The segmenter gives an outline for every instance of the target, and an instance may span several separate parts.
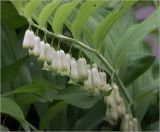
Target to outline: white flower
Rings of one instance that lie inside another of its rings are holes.
[[[93,86],[95,87],[99,87],[101,83],[101,82],[98,70],[97,68],[92,68],[91,73],[92,71],[92,76]]]
[[[45,43],[46,42],[42,41],[40,43],[40,55],[38,59],[39,61],[43,61],[44,62],[45,61],[45,57],[44,52]]]
[[[87,67],[86,60],[83,58],[79,58],[77,62],[78,62],[78,66],[79,74],[80,79],[84,79],[83,80],[87,78]]]
[[[87,89],[92,89],[93,88],[92,77],[91,70],[88,69],[87,74],[88,72],[88,78],[85,82],[84,80],[84,87]]]
[[[23,48],[27,49],[28,47],[29,49],[30,37],[30,30],[28,28],[25,33],[23,41],[23,46],[22,44]]]
[[[40,49],[41,51],[40,46],[40,38],[37,36],[35,36],[34,39],[34,46],[33,51],[35,56],[38,57],[40,56]]]
[[[63,56],[63,69],[66,71],[70,72],[71,58],[70,54],[67,54]]]
[[[53,54],[52,56],[53,52],[54,49],[47,43],[45,46],[44,51],[45,59],[49,65],[50,63],[51,65]]]
[[[51,51],[54,53],[52,53],[53,57],[52,58],[51,69],[54,71],[58,70],[58,55],[56,51],[55,50]]]
[[[57,50],[58,61],[57,59],[58,70],[61,71],[62,71],[63,63],[63,59],[65,55],[64,51],[62,50],[58,51]]]
[[[71,79],[76,80],[77,82],[78,78],[78,74],[79,76],[78,71],[78,65],[75,59],[72,59],[71,64]]]
[[[29,48],[32,49],[33,49],[35,43],[34,42],[34,35],[33,31],[30,31],[30,39]]]
[[[99,74],[101,82],[101,86],[104,86],[106,83],[106,73],[104,72],[99,72]]]

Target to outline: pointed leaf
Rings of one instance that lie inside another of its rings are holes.
[[[158,20],[160,9],[160,7],[158,8],[153,12],[151,16],[150,16],[145,20],[139,24],[134,25],[128,29],[124,35],[123,35],[119,41],[119,43],[117,43],[117,45],[114,51],[113,60],[114,67],[117,69],[121,66],[122,62],[127,58],[125,58],[130,49],[137,44],[138,44],[139,41],[143,40],[144,37],[153,30],[157,27],[159,26],[160,20],[159,18]]]
[[[76,0],[72,0],[74,1],[61,5],[56,11],[53,19],[52,25],[53,31],[59,34],[63,33],[62,32],[63,26],[65,20],[69,15],[72,11],[77,5],[80,1]]]
[[[97,45],[99,47],[101,47],[102,43],[102,42],[112,27],[129,9],[135,4],[136,0],[132,0],[134,1],[124,1],[122,8],[123,9],[117,10],[115,10],[106,16],[104,19],[99,25],[96,29],[96,31],[95,31],[93,36],[93,40],[96,46]]]
[[[40,126],[39,124],[40,128],[40,129],[44,129],[49,122],[61,111],[66,108],[67,104],[68,103],[66,103],[62,101],[60,102],[55,105],[54,105],[47,110],[47,111],[43,116],[40,122]]]
[[[55,0],[45,6],[42,10],[40,14],[38,20],[38,25],[39,23],[40,27],[44,28],[42,27],[45,27],[46,23],[48,19],[48,18],[51,14],[57,7],[60,3],[60,1],[59,0]]]
[[[86,1],[86,2],[82,4],[82,5],[78,11],[77,15],[76,16],[75,20],[72,25],[71,29],[73,34],[75,38],[79,38],[78,37],[83,27],[89,16],[91,16],[92,13],[103,4],[106,2],[104,1]]]
[[[40,0],[32,0],[25,6],[24,11],[24,16],[27,18],[31,18],[34,11],[38,6],[40,4]]]

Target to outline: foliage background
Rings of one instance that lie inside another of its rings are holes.
[[[91,98],[87,97],[84,91],[79,89],[80,85],[73,86],[67,84],[68,78],[59,76],[51,75],[51,73],[41,70],[42,66],[34,57],[29,57],[27,51],[22,49],[22,43],[24,32],[28,27],[28,23],[26,19],[19,15],[13,4],[9,1],[1,1],[1,94],[7,97],[1,97],[1,128],[13,130],[18,130],[29,129],[28,124],[33,129],[30,124],[41,130],[45,128],[47,130],[119,130],[119,124],[116,126],[112,126],[103,120],[104,118],[106,109],[102,99],[96,98]],[[78,11],[78,8],[73,8],[72,12],[67,19],[64,20],[63,34],[78,39],[87,45],[95,49],[100,48],[100,52],[110,63],[117,71],[116,71],[121,79],[135,104],[135,113],[141,125],[142,130],[159,130],[159,77],[159,66],[158,57],[156,58],[152,52],[152,49],[147,45],[147,41],[143,41],[145,36],[149,35],[159,44],[159,29],[155,29],[156,26],[154,17],[147,22],[142,23],[142,20],[136,20],[134,16],[135,10],[139,7],[144,7],[150,5],[154,7],[157,12],[159,8],[156,1],[139,1],[123,15],[119,21],[117,20],[112,26],[112,17],[108,23],[108,33],[102,38],[95,38],[99,33],[104,34],[107,29],[102,28],[97,34],[93,34],[100,22],[110,14],[112,10],[120,7],[115,5],[114,6],[107,4],[102,7],[97,7],[97,10],[89,14],[90,18],[86,16],[86,21],[83,27],[82,27],[80,22],[74,23],[73,22]],[[72,55],[77,58],[79,57],[79,48],[83,51],[82,55],[85,56],[89,63],[96,62],[99,68],[104,70],[109,74],[107,69],[95,55],[78,46],[72,46]],[[62,18],[60,18],[53,13],[47,20],[49,22],[47,29],[53,32],[60,33],[61,29],[57,26]],[[38,15],[41,11],[50,1],[42,1],[40,5],[31,17],[38,22]],[[60,47],[67,52],[69,51],[72,44],[66,41],[61,41]],[[125,53],[125,49],[128,50],[121,60],[119,64],[117,58]],[[44,35],[43,32],[39,31],[39,35],[42,39]],[[57,46],[58,39],[54,39],[54,46]],[[47,36],[47,41],[51,43],[51,38]],[[27,5],[28,1],[24,1],[22,5]],[[79,30],[77,30],[76,24],[80,26]],[[52,24],[52,19],[56,20],[56,22]],[[74,26],[70,27],[73,23],[76,28],[74,30]],[[108,75],[108,82],[110,79],[110,75]],[[25,7],[21,5],[19,9]],[[80,16],[84,15],[82,11]],[[35,32],[36,28],[32,27]],[[136,25],[137,23],[141,23],[140,25]],[[79,31],[81,34],[77,35]],[[126,102],[126,106],[128,106],[127,101]],[[92,10],[89,6],[88,9]]]

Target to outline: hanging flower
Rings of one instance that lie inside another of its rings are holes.
[[[76,83],[78,80],[79,75],[78,72],[78,65],[75,59],[72,59],[71,62],[71,79],[75,81]]]
[[[80,80],[86,80],[87,78],[87,67],[86,60],[83,58],[79,58],[77,62],[78,62],[78,65],[79,77]]]
[[[23,47],[24,49],[28,49],[29,48],[30,38],[30,31],[31,30],[27,29],[24,36],[23,43]]]
[[[46,45],[45,43],[44,53],[45,59],[48,64],[51,64],[53,55],[52,56],[53,52],[54,49],[47,43]]]
[[[44,62],[45,61],[45,57],[44,52],[45,43],[46,42],[42,41],[40,43],[40,55],[38,59],[40,61]]]
[[[40,55],[40,49],[41,51],[40,46],[40,38],[37,36],[35,36],[34,39],[34,43],[33,52],[36,57],[39,57]]]
[[[91,70],[92,74],[93,86],[96,88],[100,86],[101,82],[98,70],[97,68],[92,68]]]

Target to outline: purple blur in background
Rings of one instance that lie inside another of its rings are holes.
[[[143,7],[139,7],[135,10],[134,15],[136,20],[141,21],[142,21],[153,13],[155,9],[155,7],[151,5],[150,5]],[[148,36],[143,40],[149,45],[149,46],[152,50],[153,55],[155,55],[159,60],[160,58],[160,46],[156,43],[155,36],[151,35],[150,35]]]

